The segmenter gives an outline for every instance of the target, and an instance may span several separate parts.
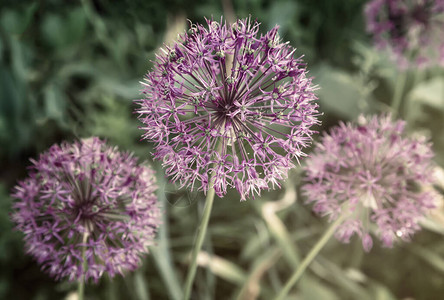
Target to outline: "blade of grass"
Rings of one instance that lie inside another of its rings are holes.
[[[134,279],[135,291],[137,295],[139,300],[150,300],[149,291],[146,281],[140,269],[136,271],[134,275]]]
[[[265,290],[261,284],[261,280],[263,276],[276,262],[282,254],[281,248],[273,247],[257,258],[254,262],[250,273],[247,280],[245,280],[243,285],[237,297],[238,300],[248,299],[251,300],[256,299]],[[266,299],[272,296],[269,293]]]
[[[301,263],[287,282],[282,290],[280,291],[275,299],[280,300],[284,299],[290,291],[299,280],[304,274],[306,270],[333,235],[339,225],[345,220],[346,214],[342,214],[337,220],[333,222],[330,226],[316,243]]]
[[[299,251],[291,241],[292,240],[285,226],[276,214],[277,211],[288,208],[296,202],[296,193],[293,185],[287,184],[284,196],[279,201],[263,203],[257,202],[253,202],[268,226],[270,233],[283,250],[284,255],[292,267],[297,267],[300,261]]]
[[[432,267],[441,272],[444,273],[444,259],[434,252],[430,250],[423,247],[411,244],[406,247],[406,248],[413,252],[415,254],[422,259]]]
[[[208,268],[214,274],[227,281],[238,285],[243,284],[247,280],[247,276],[243,270],[235,264],[221,257],[214,255],[212,255],[204,251],[198,253],[197,262],[200,267]]]
[[[372,297],[370,296],[365,288],[355,281],[351,279],[351,277],[346,274],[346,272],[326,258],[321,255],[319,255],[316,260],[312,264],[311,270],[319,277],[337,286],[342,290],[346,290],[352,294],[353,298],[365,300],[372,300]]]
[[[165,190],[165,178],[161,175],[158,178],[159,189],[157,193],[159,202],[166,212],[162,216],[162,225],[159,230],[158,235],[158,245],[149,249],[159,270],[166,287],[166,289],[171,299],[178,300],[182,299],[182,290],[173,265],[170,252],[169,237],[169,230],[167,217],[168,213],[167,208],[168,203],[167,203],[164,190]],[[157,174],[164,174],[159,167],[157,168]]]

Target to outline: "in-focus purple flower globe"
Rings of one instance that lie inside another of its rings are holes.
[[[442,38],[444,35],[444,0],[373,0],[366,4],[365,11],[367,27],[367,31],[372,34],[377,47],[381,49],[388,49],[394,60],[398,63],[400,68],[403,69],[410,67],[425,67],[437,64],[444,65],[444,41]]]
[[[17,225],[17,229],[23,232],[27,252],[34,256],[43,269],[58,280],[64,278],[71,280],[91,279],[96,282],[105,272],[111,277],[126,270],[134,270],[140,263],[140,256],[148,252],[147,246],[152,245],[160,220],[160,211],[155,194],[156,186],[154,172],[147,166],[137,164],[137,159],[129,153],[118,152],[117,148],[110,147],[98,138],[90,138],[77,142],[54,145],[47,151],[41,154],[38,160],[31,160],[33,164],[30,168],[29,176],[15,187],[12,196],[18,200],[14,205],[13,220]],[[83,256],[86,258],[85,269]]]
[[[346,214],[346,218],[336,232],[336,237],[346,244],[355,233],[362,239],[364,250],[369,251],[373,244],[370,234],[371,229],[375,228],[375,233],[386,247],[390,247],[397,238],[408,241],[414,232],[420,229],[418,222],[436,203],[436,194],[423,188],[433,182],[433,154],[425,136],[407,137],[405,133],[405,121],[392,121],[389,115],[384,116],[360,117],[357,124],[343,123],[324,134],[304,168],[306,172],[306,182],[302,188],[308,203],[314,203],[313,210],[323,216],[329,216],[329,221],[335,221],[341,214]]]
[[[292,161],[306,155],[301,151],[311,143],[312,126],[319,123],[316,98],[313,92],[315,88],[300,57],[294,58],[295,49],[280,40],[277,26],[264,35],[259,35],[259,22],[243,19],[230,26],[223,22],[207,21],[207,27],[193,23],[188,32],[180,36],[174,45],[165,47],[162,54],[158,55],[152,71],[146,75],[143,89],[144,99],[137,100],[139,119],[145,125],[140,128],[145,131],[143,138],[156,143],[154,156],[162,161],[167,174],[184,187],[205,191],[209,189],[210,174],[214,171],[214,187],[217,195],[223,197],[229,188],[236,188],[243,200],[271,187],[279,187],[279,181],[286,178],[288,170],[294,166]]]

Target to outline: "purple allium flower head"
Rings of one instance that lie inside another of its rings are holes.
[[[367,3],[365,11],[367,26],[367,31],[373,35],[376,46],[382,49],[388,49],[401,68],[406,68],[410,66],[417,67],[415,66],[424,67],[438,63],[444,66],[444,42],[442,38],[444,35],[444,0],[413,0],[409,1],[401,0],[374,0]]]
[[[72,281],[83,278],[97,281],[105,272],[112,276],[127,269],[134,270],[139,264],[141,255],[147,252],[147,247],[151,245],[160,222],[160,211],[155,194],[156,187],[154,173],[149,167],[138,165],[132,154],[119,152],[116,148],[110,147],[97,138],[90,138],[71,144],[53,145],[48,151],[41,154],[37,161],[32,160],[33,164],[27,178],[16,185],[12,197],[19,199],[14,205],[13,221],[17,224],[17,229],[25,233],[25,248],[49,274],[58,280],[65,277]],[[87,269],[84,269],[83,252],[85,254]]]
[[[362,238],[364,249],[369,251],[373,243],[369,233],[371,227],[375,226],[377,236],[381,239],[384,246],[391,247],[397,237],[408,241],[413,233],[419,229],[418,221],[427,211],[435,206],[436,194],[422,187],[433,183],[432,168],[432,151],[424,136],[406,138],[404,121],[392,121],[390,115],[367,118],[360,116],[358,125],[342,123],[324,135],[310,158],[306,160],[306,184],[302,187],[308,202],[314,202],[313,210],[320,215],[329,216],[330,221],[336,220],[341,214],[346,214],[346,219],[337,230],[336,236],[340,241],[348,243],[351,236],[355,233]]]
[[[140,128],[145,131],[143,138],[156,143],[154,156],[163,162],[167,175],[180,182],[181,186],[206,191],[209,187],[209,175],[215,171],[214,189],[221,198],[229,188],[236,188],[243,200],[271,187],[279,186],[279,181],[287,176],[287,171],[294,166],[291,160],[306,155],[301,151],[311,143],[312,125],[319,123],[317,119],[318,113],[314,88],[301,58],[294,58],[295,49],[280,39],[277,26],[264,35],[259,35],[259,23],[249,19],[239,20],[230,27],[220,19],[220,23],[207,19],[208,27],[193,23],[187,33],[180,36],[178,42],[163,49],[163,54],[157,56],[153,70],[146,75],[143,91],[145,98],[137,101],[139,118],[145,125]]]

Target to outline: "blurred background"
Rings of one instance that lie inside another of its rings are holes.
[[[139,98],[140,82],[163,43],[171,43],[188,25],[187,19],[201,23],[211,15],[218,21],[222,14],[229,20],[251,16],[262,23],[260,30],[264,32],[279,24],[281,37],[297,48],[297,55],[303,55],[314,81],[320,88],[317,92],[323,114],[321,132],[343,120],[354,120],[361,113],[369,114],[388,111],[398,74],[396,66],[388,60],[387,55],[374,49],[371,39],[366,33],[363,12],[364,0],[209,0],[120,1],[100,0],[64,1],[58,0],[26,1],[0,0],[0,299],[75,299],[76,283],[56,282],[40,271],[38,266],[23,250],[22,233],[14,231],[9,216],[12,200],[9,195],[16,181],[25,177],[29,160],[55,143],[94,135],[104,138],[121,149],[133,151],[143,160],[151,160],[152,144],[140,141],[141,132],[134,110],[133,100]],[[240,203],[237,193],[230,193],[223,199],[216,199],[210,223],[209,234],[199,259],[200,268],[195,281],[195,299],[270,299],[283,285],[293,269],[327,227],[326,221],[312,214],[299,195],[300,171],[294,170],[282,189],[266,193],[260,198]],[[377,242],[369,254],[363,254],[361,243],[357,238],[345,246],[332,239],[315,261],[289,299],[329,300],[360,299],[444,299],[444,213],[438,208],[424,223],[424,230],[416,234],[412,243],[396,245],[393,249],[385,249]],[[180,299],[187,266],[187,259],[203,205],[203,195],[180,190],[166,180],[158,163],[152,162],[157,172],[159,188],[158,194],[165,213],[164,224],[159,233],[158,244],[144,260],[143,266],[135,272],[112,279],[103,278],[98,285],[90,284],[86,286],[86,299]],[[444,69],[436,68],[408,71],[407,88],[404,93],[401,116],[408,121],[409,131],[426,135],[432,140],[438,164],[444,166]],[[443,175],[435,188],[443,192],[444,180]]]

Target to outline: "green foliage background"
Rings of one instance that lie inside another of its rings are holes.
[[[139,98],[140,81],[149,69],[168,32],[174,32],[174,20],[204,22],[204,16],[218,18],[224,13],[230,14],[230,2],[236,17],[257,17],[264,32],[276,24],[280,24],[280,35],[298,49],[298,54],[304,54],[311,74],[318,85],[323,124],[318,130],[322,132],[342,120],[353,120],[361,113],[376,113],[388,110],[397,77],[396,66],[386,59],[386,55],[373,49],[370,38],[366,34],[362,12],[364,0],[292,0],[206,1],[201,0],[135,1],[86,0],[78,1],[13,1],[1,0],[0,8],[0,299],[62,299],[76,289],[75,284],[54,281],[42,272],[32,259],[24,254],[21,233],[14,231],[9,216],[12,201],[9,194],[16,180],[24,178],[29,161],[54,143],[96,135],[123,149],[134,151],[142,160],[151,160],[152,145],[141,141],[132,100]],[[295,267],[328,225],[313,214],[300,197],[294,201],[301,175],[297,169],[290,177],[283,189],[266,193],[261,198],[240,203],[236,192],[216,201],[204,250],[210,257],[198,271],[194,292],[197,299],[268,299],[280,289]],[[384,249],[377,243],[369,254],[363,254],[359,240],[344,245],[332,240],[312,265],[303,280],[293,292],[291,299],[442,299],[444,294],[444,225],[431,218],[410,244],[399,244],[393,249]],[[187,258],[203,206],[203,195],[180,190],[166,180],[159,165],[153,162],[158,174],[159,196],[165,211],[164,224],[159,234],[158,244],[144,260],[144,264],[138,271],[112,280],[105,278],[97,285],[87,285],[87,299],[179,299],[187,265]],[[425,70],[410,70],[401,114],[407,120],[411,131],[425,134],[433,140],[437,163],[444,166],[444,70],[437,68]],[[278,210],[279,199],[293,195],[292,202]],[[264,212],[270,207],[277,211],[277,221]]]

